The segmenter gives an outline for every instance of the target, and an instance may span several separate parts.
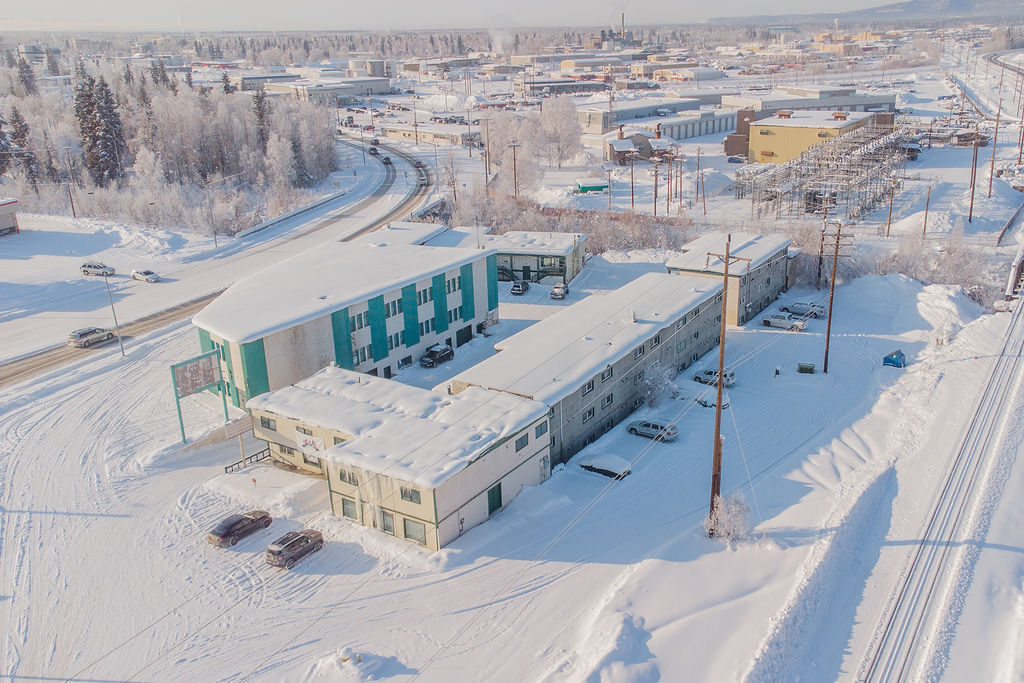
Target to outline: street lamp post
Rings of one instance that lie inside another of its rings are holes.
[[[108,277],[105,273],[103,276],[111,308],[115,326],[115,330],[119,343],[122,357],[125,357],[125,352],[123,342],[121,335],[112,297],[112,294],[109,285]]]
[[[519,187],[518,189],[517,170],[517,160],[516,149],[522,145],[516,140],[512,140],[507,146],[512,149],[513,155],[513,164],[514,186],[514,197],[518,198]]]

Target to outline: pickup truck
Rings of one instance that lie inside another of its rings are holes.
[[[761,319],[762,325],[766,327],[773,327],[788,330],[801,331],[805,329],[806,325],[806,321],[794,317],[787,313],[776,313]]]

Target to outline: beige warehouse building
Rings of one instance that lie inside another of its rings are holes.
[[[778,111],[775,116],[750,123],[748,160],[752,162],[782,163],[798,157],[809,149],[857,129],[871,124],[875,114],[868,112],[820,111]]]

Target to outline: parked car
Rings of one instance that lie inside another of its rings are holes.
[[[306,529],[299,531],[291,531],[276,540],[268,546],[265,557],[267,564],[291,569],[297,561],[309,554],[321,550],[323,546],[323,536],[320,532],[310,529]]]
[[[746,159],[742,156],[738,155],[731,155],[727,157],[727,163],[740,163],[738,164],[746,163]]]
[[[151,283],[156,282],[160,280],[160,276],[151,270],[146,269],[144,270],[131,270],[131,278],[135,280],[145,281]]]
[[[423,356],[421,357],[419,362],[422,367],[432,368],[454,358],[454,351],[449,345],[433,344],[427,348]]]
[[[654,420],[631,421],[626,428],[629,434],[642,436],[658,440],[669,441],[676,439],[678,435],[678,431],[676,427],[670,423]]]
[[[510,291],[511,295],[522,295],[526,293],[529,289],[530,285],[528,281],[522,280],[516,280],[512,285]]]
[[[622,457],[608,453],[597,454],[582,456],[579,465],[582,469],[609,477],[619,481],[630,474],[630,463]]]
[[[376,138],[371,139],[370,144],[372,146],[376,146],[380,144],[380,143],[379,139],[375,137]]]
[[[569,288],[567,284],[563,282],[559,282],[554,285],[550,293],[550,297],[553,299],[564,299],[569,293]]]
[[[272,519],[268,512],[261,510],[255,510],[244,513],[231,515],[216,525],[208,534],[208,542],[218,547],[227,547],[236,545],[239,540],[246,537],[259,530],[270,526]]]
[[[800,331],[804,330],[806,326],[806,321],[796,318],[790,314],[786,313],[772,314],[762,319],[762,325],[766,327],[773,327],[787,330]]]
[[[88,261],[83,263],[80,268],[83,275],[109,276],[114,274],[115,272],[114,268],[97,261]]]
[[[419,185],[422,186],[428,186],[429,182],[427,178],[425,177],[420,177],[419,180]]]
[[[718,378],[718,374],[717,370],[706,370],[693,376],[694,381],[709,385],[717,385]],[[726,369],[723,374],[723,382],[724,386],[732,386],[735,382],[735,376],[733,371]]]
[[[823,305],[807,301],[798,301],[780,306],[780,311],[793,314],[799,316],[814,318],[823,317],[826,313],[826,309]]]
[[[413,164],[415,168],[421,168],[423,167],[423,163],[421,160],[417,159],[415,160],[414,160]]]
[[[87,347],[92,344],[112,339],[116,333],[107,329],[95,327],[89,327],[76,330],[68,335],[68,345],[79,347]]]
[[[372,156],[379,156],[379,152],[378,148],[374,147],[371,147],[368,151],[368,153]]]
[[[382,163],[386,165],[391,165],[392,161],[390,157],[391,156],[386,156],[386,155],[382,157]]]

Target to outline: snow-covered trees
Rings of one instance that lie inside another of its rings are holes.
[[[38,192],[38,185],[41,175],[39,164],[34,151],[31,147],[29,126],[17,107],[12,107],[10,117],[10,144],[12,148],[13,157],[17,160],[23,175],[34,190]]]
[[[269,104],[266,93],[263,89],[259,89],[253,95],[253,111],[256,117],[257,133],[257,138],[262,152],[266,155],[269,136],[268,126],[269,124]]]
[[[36,78],[30,64],[23,58],[19,57],[18,62],[18,81],[26,95],[33,95],[38,94],[38,86],[36,82]]]
[[[644,370],[640,391],[641,396],[648,406],[657,406],[668,390],[676,373],[674,368],[670,366],[664,366],[656,360]]]
[[[726,496],[719,496],[715,498],[713,514],[706,518],[703,523],[704,528],[708,533],[729,543],[733,543],[743,540],[749,532],[748,518],[750,513],[750,509],[743,496],[738,490]]]
[[[1,112],[0,115],[0,175],[4,174],[10,166],[13,153],[9,133],[6,128],[6,122]]]
[[[558,96],[548,100],[539,115],[539,142],[549,163],[556,163],[560,169],[562,163],[570,160],[583,151],[582,140],[583,130],[578,118],[576,106],[570,96]]]

